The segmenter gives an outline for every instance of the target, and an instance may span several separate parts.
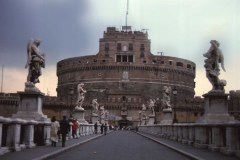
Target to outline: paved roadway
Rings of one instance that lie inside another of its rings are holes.
[[[157,159],[160,160],[164,159],[169,160],[187,160],[191,159],[200,160],[239,160],[239,158],[232,156],[227,156],[219,152],[213,152],[206,149],[200,149],[189,145],[185,145],[181,143],[156,136],[143,133],[139,132],[136,133],[128,131],[114,131],[105,135],[95,134],[81,137],[78,139],[71,139],[66,142],[66,147],[61,147],[61,142],[57,143],[57,147],[45,146],[38,146],[34,148],[30,149],[25,149],[19,152],[11,152],[4,155],[0,155],[0,160],[36,160],[57,159],[72,160],[76,159],[85,160],[141,160],[153,160]],[[167,145],[167,148],[163,147]]]
[[[109,133],[105,136],[81,145],[59,155],[52,157],[51,160],[80,160],[78,159],[85,160],[188,160],[191,159],[159,144],[135,133],[130,131],[117,131]]]

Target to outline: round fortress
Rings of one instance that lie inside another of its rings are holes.
[[[116,120],[124,120],[135,121],[138,117],[138,110],[141,110],[141,105],[146,104],[149,99],[162,99],[162,94],[163,86],[169,86],[173,89],[177,89],[177,96],[176,101],[182,101],[188,98],[193,98],[194,94],[195,82],[194,83],[196,66],[194,62],[184,59],[175,57],[165,56],[161,53],[160,55],[153,55],[151,52],[151,42],[146,31],[131,31],[130,29],[118,30],[114,27],[108,27],[99,42],[99,52],[95,55],[75,57],[62,60],[57,63],[57,74],[58,78],[57,95],[59,98],[67,102],[68,104],[75,105],[77,97],[77,85],[80,83],[85,83],[84,87],[87,91],[85,98],[84,105],[86,110],[90,110],[90,104],[93,99],[97,98],[100,105],[104,105],[105,107]]]

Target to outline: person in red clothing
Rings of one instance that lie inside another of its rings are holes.
[[[75,119],[73,120],[72,129],[72,134],[73,138],[77,138],[77,134],[75,133],[77,133],[78,125],[77,121]]]

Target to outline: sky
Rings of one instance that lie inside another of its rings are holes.
[[[36,85],[43,93],[56,96],[57,81],[56,70],[56,65],[58,61],[66,58],[97,54],[99,45],[99,41],[107,27],[114,26],[120,29],[125,23],[127,5],[127,0],[16,0],[0,0],[0,56],[1,74],[1,92],[14,93],[18,91],[23,91],[28,71],[24,67],[27,60],[27,55],[26,48],[28,40],[32,38],[38,38],[42,40],[40,48],[46,55],[46,68],[42,70],[43,74],[40,78],[40,83]],[[226,72],[221,70],[220,79],[225,79],[227,82],[225,89],[227,93],[231,90],[240,90],[240,86],[238,82],[240,75],[238,69],[240,66],[240,1],[238,0],[135,0],[129,0],[128,15],[128,25],[132,25],[132,30],[141,31],[143,28],[148,30],[149,39],[151,39],[151,52],[156,55],[159,52],[164,52],[164,56],[172,56],[187,59],[196,63],[196,76],[195,80],[196,84],[195,90],[196,96],[200,96],[211,90],[211,85],[205,75],[204,60],[203,53],[207,52],[210,46],[209,40],[215,39],[220,42],[220,48],[224,55],[224,60]]]

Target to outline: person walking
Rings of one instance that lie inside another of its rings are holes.
[[[78,127],[77,120],[74,119],[73,121],[72,128],[72,136],[73,138],[77,138],[78,136],[77,135],[77,131]]]
[[[69,123],[66,118],[66,116],[63,116],[63,120],[60,121],[60,132],[62,135],[62,147],[65,147],[66,136],[68,133],[70,129],[70,127]]]
[[[96,135],[97,133],[98,126],[97,122],[94,124],[94,129]]]
[[[107,132],[107,127],[108,127],[106,123],[105,122],[104,128],[104,132],[105,136]]]
[[[54,115],[51,120],[51,129],[50,136],[51,142],[53,147],[56,147],[56,143],[58,142],[58,131],[60,127],[59,123],[60,122],[56,121],[56,117]]]
[[[104,126],[104,124],[102,124],[101,127],[101,134],[103,134]]]

